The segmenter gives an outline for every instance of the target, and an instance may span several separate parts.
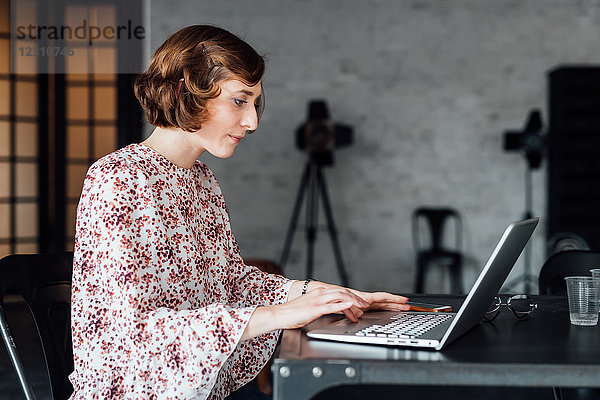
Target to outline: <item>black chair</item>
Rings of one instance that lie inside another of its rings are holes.
[[[432,208],[422,207],[417,209],[413,212],[412,219],[412,228],[413,242],[416,254],[416,276],[414,290],[415,293],[423,293],[426,274],[431,264],[439,264],[447,267],[450,273],[451,289],[452,293],[463,293],[462,278],[462,220],[460,214],[455,209],[449,208]],[[445,248],[443,239],[446,223],[453,220],[455,225],[454,242],[454,248]],[[421,242],[421,235],[420,226],[424,224],[424,220],[430,231],[430,247],[424,248]]]
[[[586,240],[580,236],[574,233],[570,232],[558,232],[553,235],[548,239],[547,250],[547,256],[549,256],[559,252],[574,250],[584,250],[589,251],[590,247]]]
[[[582,250],[570,250],[556,253],[549,257],[542,267],[539,274],[539,293],[545,295],[554,295],[567,296],[565,278],[567,276],[591,276],[590,269],[596,268],[600,268],[600,253]]]
[[[568,276],[591,276],[590,269],[600,268],[600,254],[586,250],[569,250],[553,253],[546,261],[540,270],[539,277],[539,293],[542,295],[550,295],[567,296],[566,285],[564,278]],[[600,393],[599,389],[573,389],[577,398],[597,398]],[[554,400],[563,400],[562,389],[558,387],[553,387]],[[579,242],[578,246],[582,245]]]
[[[37,328],[46,362],[53,399],[58,400],[68,399],[73,390],[67,376],[73,371],[73,361],[70,322],[70,299],[73,259],[73,252],[53,254],[22,254],[6,256],[0,260],[0,312],[4,306],[3,299],[5,294],[17,294],[23,297],[31,312]],[[24,392],[28,399],[31,395],[31,390],[26,378],[13,342],[9,336],[2,335]]]

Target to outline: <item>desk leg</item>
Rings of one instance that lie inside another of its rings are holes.
[[[318,393],[328,388],[344,385],[357,384],[361,382],[360,376],[361,372],[358,365],[346,360],[332,360],[328,362],[282,362],[275,360],[272,366],[274,386],[273,400],[308,400]]]

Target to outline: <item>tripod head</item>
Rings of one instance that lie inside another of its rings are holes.
[[[543,158],[545,145],[545,136],[542,135],[542,126],[541,112],[537,109],[532,109],[529,114],[524,128],[520,131],[506,131],[504,135],[504,151],[517,151],[522,150],[526,160],[530,169],[536,169],[540,167]]]
[[[347,125],[331,122],[327,105],[324,100],[311,100],[308,105],[308,116],[307,121],[298,127],[296,131],[296,146],[300,149],[308,152],[312,160],[323,166],[330,166],[334,164],[333,152],[336,148],[348,146],[353,143],[353,128]]]

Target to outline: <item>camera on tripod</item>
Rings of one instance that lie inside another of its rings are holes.
[[[522,150],[530,168],[535,169],[539,168],[543,159],[545,143],[545,138],[542,134],[542,125],[541,112],[536,109],[530,111],[525,127],[522,131],[506,131],[504,135],[504,151],[517,151]]]
[[[306,197],[306,221],[305,228],[307,248],[306,266],[308,279],[313,277],[313,268],[314,250],[317,237],[319,201],[322,201],[323,208],[326,218],[327,226],[334,252],[337,267],[341,282],[343,286],[348,286],[348,277],[346,273],[333,216],[326,183],[321,167],[333,165],[333,149],[350,145],[353,141],[353,129],[349,126],[331,122],[326,102],[322,100],[311,100],[308,106],[308,121],[296,129],[296,144],[299,149],[307,151],[309,155],[302,177],[279,265],[284,269],[290,254],[290,250],[300,214],[302,204]]]
[[[351,145],[353,142],[353,128],[343,124],[335,123],[330,120],[328,108],[326,102],[322,100],[311,100],[308,105],[308,118],[306,122],[296,129],[296,145],[299,149],[307,151],[314,160],[321,165],[326,166],[330,166],[334,164],[333,153],[333,149]]]
[[[536,109],[532,109],[529,113],[524,128],[520,131],[505,131],[504,136],[504,151],[521,151],[527,163],[525,170],[525,211],[522,219],[528,219],[533,217],[532,207],[533,205],[532,174],[533,170],[540,167],[543,159],[546,142],[542,123],[541,112]],[[522,280],[524,284],[524,293],[530,293],[530,283],[535,283],[538,279],[530,273],[531,261],[531,252],[530,243],[525,247],[524,260],[524,270],[523,275],[506,284],[508,289]]]

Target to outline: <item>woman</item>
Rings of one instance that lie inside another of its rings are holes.
[[[281,329],[298,328],[327,313],[341,312],[354,322],[368,309],[406,309],[406,298],[385,293],[365,293],[314,281],[292,281],[281,276],[267,274],[244,264],[231,231],[224,200],[216,180],[207,166],[196,160],[205,151],[222,158],[230,157],[241,140],[257,128],[263,104],[261,79],[264,71],[264,61],[248,44],[229,32],[210,26],[190,26],[175,33],[155,52],[148,70],[136,78],[135,93],[155,129],[149,138],[140,144],[132,144],[98,160],[88,171],[78,208],[72,299],[72,326],[75,368],[71,378],[75,390],[72,399],[119,398],[200,398],[223,398],[253,378],[271,356]]]

